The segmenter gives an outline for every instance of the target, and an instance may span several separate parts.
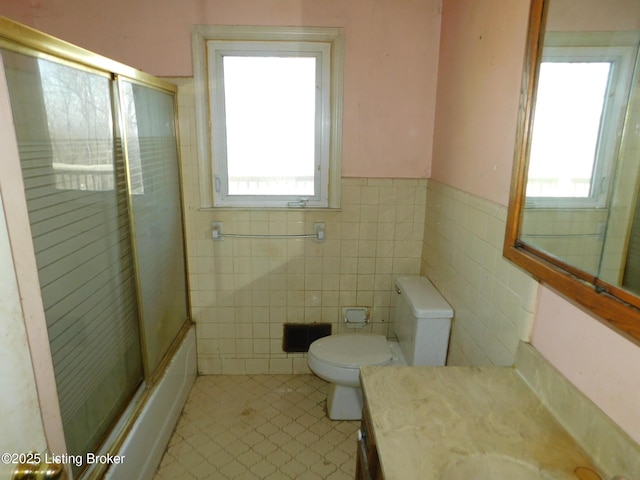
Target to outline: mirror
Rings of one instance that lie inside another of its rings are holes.
[[[637,0],[532,0],[527,57],[523,82],[524,104],[522,111],[504,251],[505,256],[532,273],[541,281],[588,308],[635,341],[640,341],[640,5]]]

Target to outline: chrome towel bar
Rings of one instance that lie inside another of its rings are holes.
[[[212,239],[215,241],[219,241],[225,238],[237,238],[260,239],[302,239],[309,238],[315,241],[320,242],[324,241],[326,237],[325,238],[326,223],[314,223],[314,233],[308,234],[241,234],[225,233],[223,227],[223,222],[214,221],[212,224]]]

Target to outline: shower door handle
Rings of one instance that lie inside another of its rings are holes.
[[[19,456],[24,458],[17,465],[12,474],[11,480],[67,480],[67,471],[62,463],[58,463],[42,461],[35,463],[36,460],[40,458],[40,455],[34,454],[27,454]],[[33,461],[29,461],[26,459],[33,459]]]

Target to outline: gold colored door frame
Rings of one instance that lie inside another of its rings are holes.
[[[183,184],[183,174],[180,159],[179,136],[177,112],[176,87],[172,84],[173,89],[169,90],[158,85],[150,84],[140,79],[116,74],[114,75],[115,95],[114,115],[118,117],[119,130],[115,132],[121,140],[124,157],[126,178],[128,194],[127,205],[130,213],[129,220],[132,243],[136,287],[138,292],[142,292],[141,283],[141,274],[139,270],[139,258],[136,236],[135,216],[133,202],[133,192],[127,134],[125,126],[123,99],[121,93],[123,89],[123,82],[127,82],[156,89],[171,95],[174,114],[174,122],[176,141],[176,156],[178,163],[178,176],[180,213],[182,220],[182,231],[183,245],[186,238],[185,214]],[[147,386],[154,384],[165,370],[168,362],[191,326],[191,308],[189,292],[189,280],[186,248],[183,248],[183,260],[185,268],[185,297],[187,317],[184,324],[158,366],[153,371],[149,364],[148,358],[144,311],[141,295],[138,295],[138,309],[139,315],[141,344],[143,359],[144,376]]]

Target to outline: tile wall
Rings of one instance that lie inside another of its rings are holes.
[[[192,79],[170,79],[179,85],[178,104],[187,228],[186,232],[193,318],[197,325],[199,370],[202,374],[225,373],[307,373],[306,354],[286,353],[282,349],[283,323],[330,322],[334,332],[350,331],[341,321],[342,306],[370,306],[371,322],[364,331],[393,335],[393,277],[402,274],[421,274],[430,277],[455,310],[448,362],[453,365],[512,365],[519,339],[529,339],[538,283],[501,256],[507,208],[430,179],[402,179],[344,178],[341,211],[300,211],[200,209]],[[211,221],[222,221],[226,233],[275,234],[311,233],[314,222],[326,222],[327,241],[321,243],[297,239],[228,239],[214,242],[211,238]]]
[[[344,178],[342,188],[342,209],[338,211],[302,211],[200,209],[196,147],[193,85],[191,79],[170,79],[179,85],[178,105],[187,229],[186,233],[193,318],[197,325],[199,373],[289,373],[308,372],[305,354],[287,354],[282,349],[283,323],[330,322],[335,333],[347,330],[341,320],[341,308],[349,306],[365,306],[371,308],[371,322],[364,330],[388,335],[393,318],[392,291],[394,276],[402,274],[419,274],[425,216],[427,180],[423,179],[386,179]],[[225,239],[217,242],[211,239],[211,221],[222,221],[226,233],[269,234],[299,234],[312,232],[314,222],[326,222],[326,241],[318,242],[308,239]]]
[[[606,209],[589,208],[577,209],[564,208],[560,209],[532,208],[526,208],[523,215],[522,240],[590,273],[597,275],[603,246],[606,239],[605,230],[608,213]],[[620,254],[618,254],[618,265],[620,262]]]
[[[502,257],[502,251],[506,220],[506,207],[429,179],[427,194],[427,205],[421,273],[429,277],[453,307],[455,313],[449,350],[448,364],[453,365],[497,366],[512,365],[519,340],[528,340],[532,323],[538,284],[528,275]]]

